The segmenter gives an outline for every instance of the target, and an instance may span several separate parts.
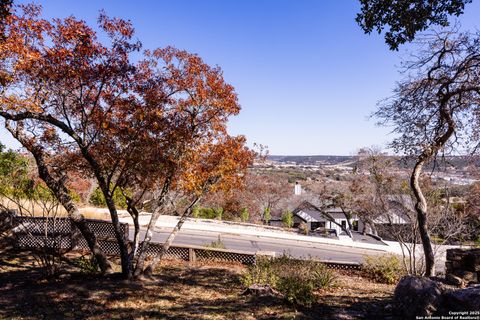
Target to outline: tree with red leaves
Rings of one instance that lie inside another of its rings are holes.
[[[40,18],[40,6],[15,6],[5,26],[6,41],[0,44],[0,71],[6,80],[0,100],[0,115],[4,118],[7,129],[34,155],[41,177],[65,207],[72,218],[83,219],[68,193],[66,172],[70,170],[82,172],[94,178],[103,194],[114,226],[120,252],[123,277],[142,276],[145,271],[152,271],[162,254],[149,266],[145,266],[145,258],[154,227],[160,215],[170,208],[172,194],[181,194],[190,202],[181,213],[182,218],[170,238],[171,240],[202,195],[213,189],[227,189],[241,185],[247,166],[253,161],[254,153],[245,146],[245,138],[228,136],[226,125],[229,117],[238,114],[240,108],[234,88],[224,81],[221,70],[207,65],[196,55],[170,47],[143,52],[143,58],[134,63],[130,55],[141,50],[141,43],[132,40],[134,32],[132,25],[127,21],[100,14],[98,21],[100,29],[107,35],[108,43],[100,41],[95,31],[84,22],[73,17],[48,21]],[[135,228],[134,244],[130,247],[123,236],[113,195],[117,189],[124,193]],[[140,241],[139,213],[146,202],[153,211],[145,238]],[[92,249],[97,245],[94,236],[89,243]],[[89,230],[82,230],[86,237]],[[169,242],[163,248],[168,250]],[[99,250],[97,258],[102,258]]]

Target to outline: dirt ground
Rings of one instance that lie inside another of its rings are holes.
[[[214,263],[190,265],[179,261],[166,261],[157,271],[154,280],[146,282],[130,282],[119,279],[117,275],[103,277],[86,273],[69,266],[65,273],[55,279],[46,280],[41,274],[33,259],[28,254],[0,248],[0,319],[393,319],[390,306],[394,286],[373,283],[356,272],[336,271],[338,279],[336,287],[318,293],[318,303],[309,309],[297,309],[276,298],[261,298],[241,295],[244,289],[239,280],[239,276],[244,269],[242,265]]]

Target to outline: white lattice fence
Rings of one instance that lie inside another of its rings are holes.
[[[191,260],[190,259],[189,247],[183,247],[171,246],[167,251],[165,255],[166,259],[177,259],[187,261]],[[162,249],[163,244],[159,243],[151,242],[148,247],[147,251],[147,255],[150,256],[154,256],[158,254]]]
[[[16,238],[18,247],[26,249],[54,248],[59,249],[66,249],[71,248],[71,228],[70,221],[66,219],[43,217],[14,217],[14,223],[16,226],[13,230]]]
[[[256,255],[252,253],[223,249],[208,248],[193,246],[187,246],[175,245],[170,247],[164,257],[167,259],[175,259],[192,262],[197,261],[214,261],[235,262],[249,265],[250,264],[254,264],[256,260]],[[148,247],[147,252],[147,256],[154,256],[160,253],[163,244],[159,243],[151,242]],[[101,241],[100,243],[102,248],[106,248],[106,252],[110,254],[118,254],[118,252],[109,251],[116,243],[110,240],[111,241]]]
[[[18,247],[26,249],[59,248],[71,250],[74,249],[88,249],[88,244],[70,219],[66,218],[14,217],[12,223],[17,242]],[[208,248],[195,246],[186,246],[176,245],[170,247],[164,257],[168,259],[177,259],[185,261],[214,261],[235,262],[248,265],[256,263],[256,254],[248,252],[238,251],[226,249]],[[94,233],[100,246],[104,252],[110,255],[119,255],[120,251],[115,236],[114,228],[112,223],[105,221],[88,219],[87,223],[89,227]],[[320,261],[330,268],[337,269],[360,269],[361,265],[357,263],[352,263],[329,261]],[[157,243],[153,242],[148,245],[147,255],[153,256],[159,253],[162,247],[162,243]],[[121,224],[123,235],[128,240],[128,224]]]
[[[328,261],[319,261],[326,265],[326,267],[333,269],[342,270],[360,270],[361,268],[361,264],[359,263],[336,262],[334,262],[330,261],[326,260]]]
[[[196,259],[197,260],[215,261],[236,262],[249,265],[251,264],[255,264],[256,258],[255,254],[226,250],[213,249],[205,248],[195,248],[194,251]]]
[[[55,248],[68,249],[89,249],[87,242],[69,218],[33,217],[18,216],[13,218],[16,226],[13,230],[17,241],[17,247],[25,249]],[[100,246],[107,254],[119,254],[119,248],[115,238],[115,234],[113,224],[105,221],[97,220],[87,220],[87,224],[90,229],[96,236]],[[127,241],[128,229],[128,224],[121,224],[122,232]]]
[[[89,228],[95,235],[97,239],[98,244],[106,254],[115,255],[120,255],[120,249],[118,244],[116,240],[115,230],[114,226],[111,222],[100,220],[88,219],[87,224]],[[78,229],[72,224],[72,237],[76,239],[74,246],[74,249],[89,249],[87,242]],[[128,240],[129,225],[125,223],[121,223],[121,227],[123,236],[126,242]]]

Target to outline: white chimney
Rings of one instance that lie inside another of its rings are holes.
[[[297,181],[295,184],[294,190],[294,194],[297,195],[301,195],[301,186]]]

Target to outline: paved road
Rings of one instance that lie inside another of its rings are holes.
[[[193,245],[202,246],[217,240],[219,236],[227,249],[240,250],[254,253],[258,251],[273,251],[278,254],[287,253],[295,257],[310,257],[322,260],[327,260],[347,262],[362,262],[364,255],[373,255],[386,254],[382,251],[362,249],[327,244],[313,243],[303,241],[256,236],[242,235],[205,231],[187,230],[183,229],[174,240],[174,244],[183,245]],[[163,243],[171,229],[161,228],[157,228],[153,237],[153,241]]]

